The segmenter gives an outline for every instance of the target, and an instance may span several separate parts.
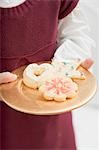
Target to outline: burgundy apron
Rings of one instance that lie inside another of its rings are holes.
[[[28,0],[21,5],[16,7],[7,9],[0,9],[0,50],[0,71],[11,71],[23,65],[28,64],[34,62],[50,60],[53,56],[57,47],[57,43],[56,40],[57,36],[57,32],[58,20],[62,18],[72,11],[76,5],[78,0],[69,0],[71,1],[65,0],[46,0],[48,1],[42,0]],[[0,106],[1,110],[1,130],[2,128],[1,137],[1,149],[27,149],[25,150],[34,149],[39,149],[63,150],[61,149],[68,150],[75,150],[75,144],[73,128],[72,123],[72,117],[70,112],[59,115],[49,116],[40,116],[25,114],[17,111],[8,107],[5,103],[1,102]]]

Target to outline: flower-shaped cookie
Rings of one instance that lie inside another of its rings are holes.
[[[46,100],[51,100],[60,101],[64,101],[68,98],[72,98],[76,96],[77,95],[78,85],[69,78],[62,76],[59,76],[55,77],[51,77],[47,82],[46,80],[44,84],[40,86],[39,90],[42,94]]]

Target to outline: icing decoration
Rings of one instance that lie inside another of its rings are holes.
[[[68,98],[74,98],[72,97],[76,96],[78,88],[77,84],[73,82],[70,78],[62,77],[58,76],[60,77],[56,76],[58,77],[54,77],[50,79],[51,80],[45,82],[45,84],[41,85],[41,87],[39,89],[40,91],[43,95],[46,100],[51,100],[60,101],[64,101]]]

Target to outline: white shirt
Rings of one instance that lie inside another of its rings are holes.
[[[17,6],[25,2],[27,0],[0,0],[0,7],[3,8],[9,8]]]
[[[90,28],[83,13],[81,9],[80,4],[78,4],[76,8],[67,16],[60,20],[58,28],[58,39],[57,37],[58,44],[58,48],[55,53],[54,55],[54,59],[57,59],[61,61],[67,61],[73,59],[81,59],[79,60],[83,61],[87,58],[91,58],[92,56],[92,51],[95,47],[95,43],[94,42],[90,37],[89,32],[90,34]]]
[[[54,57],[53,59],[62,61],[66,61],[76,59],[80,59],[82,61],[86,59],[87,58],[91,57],[91,52],[94,46],[94,43],[88,34],[89,30],[89,27],[85,20],[84,15],[83,15],[79,5],[70,13],[70,14],[59,21],[58,30],[58,38],[57,36],[58,47],[54,55]],[[0,0],[0,7],[5,8],[9,8],[17,6],[25,2],[27,0]]]

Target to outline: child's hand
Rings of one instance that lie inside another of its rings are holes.
[[[81,65],[83,67],[86,69],[92,68],[90,67],[93,65],[94,61],[90,58],[86,59]]]
[[[11,82],[16,80],[17,78],[17,76],[16,75],[9,72],[2,72],[4,73],[0,73],[0,84],[5,83]]]
[[[16,80],[17,78],[17,76],[16,75],[9,72],[2,72],[4,73],[0,73],[0,84],[5,83],[11,82]],[[0,95],[0,97],[0,102],[2,99]]]

